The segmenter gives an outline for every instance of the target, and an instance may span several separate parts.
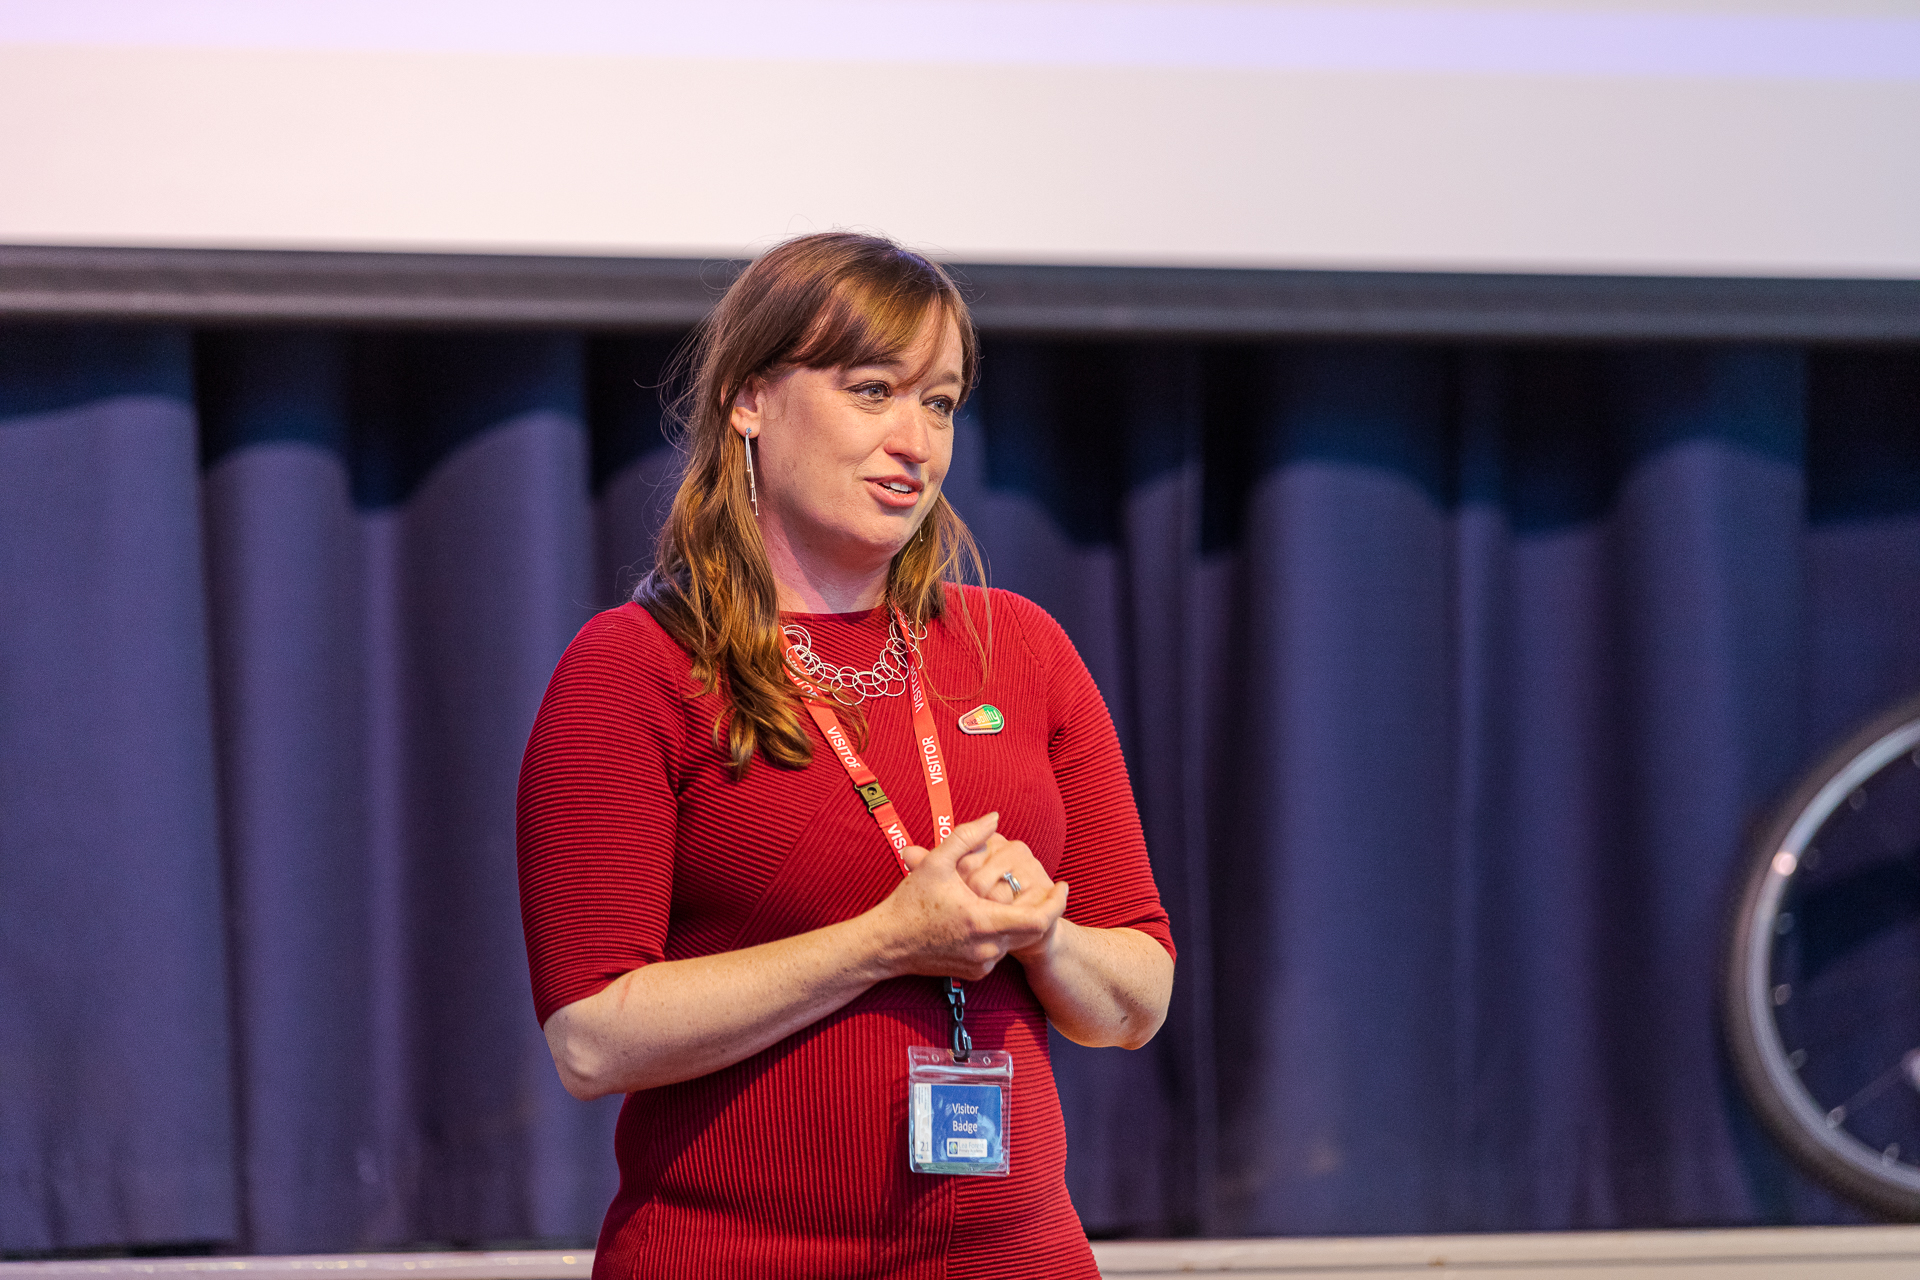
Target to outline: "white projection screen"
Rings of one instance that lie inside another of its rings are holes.
[[[1920,0],[1520,0],[1502,5],[1253,0],[539,0],[0,0],[0,244],[440,251],[691,257],[742,254],[798,231],[840,226],[876,229],[955,260],[976,262],[1920,278]]]

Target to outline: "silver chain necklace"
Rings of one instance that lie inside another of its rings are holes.
[[[784,624],[782,630],[788,642],[787,658],[812,682],[829,690],[837,701],[846,706],[855,706],[869,698],[898,696],[906,690],[910,667],[918,659],[918,642],[925,637],[925,626],[915,628],[909,623],[906,636],[901,633],[898,614],[892,614],[889,621],[888,637],[877,662],[869,669],[859,670],[831,663],[812,650],[810,634],[799,624]]]

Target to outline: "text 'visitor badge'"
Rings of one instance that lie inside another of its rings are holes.
[[[1005,725],[1004,715],[992,704],[983,704],[961,716],[958,723],[962,732],[971,735],[998,734]]]
[[[950,1050],[926,1046],[909,1047],[909,1142],[911,1167],[919,1173],[1005,1176],[1009,1170],[1007,1141],[1008,1095],[1012,1072],[1011,1055],[1003,1051],[975,1050],[966,1063],[955,1063]]]

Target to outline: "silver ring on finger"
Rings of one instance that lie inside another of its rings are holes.
[[[1016,877],[1010,872],[1003,872],[1001,877],[1008,885],[1017,898],[1022,892],[1022,886]]]

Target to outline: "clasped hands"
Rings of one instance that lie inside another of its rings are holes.
[[[1053,881],[1025,843],[999,835],[997,812],[957,825],[951,835],[930,851],[913,845],[901,852],[910,873],[881,907],[896,915],[903,930],[902,972],[976,980],[986,977],[1004,956],[1012,955],[1029,965],[1044,963],[1055,940],[1068,895],[1068,883]],[[1010,873],[1021,887],[1017,896],[1005,877]]]

